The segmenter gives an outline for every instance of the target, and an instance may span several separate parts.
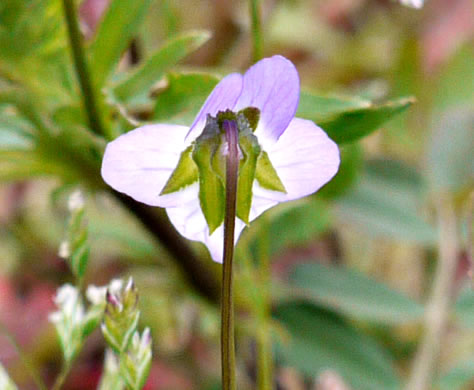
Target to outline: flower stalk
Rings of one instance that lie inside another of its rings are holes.
[[[223,123],[228,147],[228,152],[226,158],[226,185],[224,233],[223,272],[221,314],[221,351],[222,373],[222,385],[224,390],[235,390],[236,386],[235,381],[235,353],[234,330],[233,289],[233,274],[232,270],[234,250],[234,238],[236,207],[239,158],[238,143],[238,131],[236,123],[232,121],[225,120]]]

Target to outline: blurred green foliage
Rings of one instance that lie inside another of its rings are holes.
[[[473,188],[473,107],[474,101],[473,50],[460,38],[452,51],[437,49],[444,59],[434,70],[428,66],[430,30],[443,27],[435,0],[420,12],[407,9],[392,1],[327,2],[306,0],[265,2],[264,37],[265,55],[280,53],[294,61],[300,72],[303,89],[297,115],[315,121],[341,146],[342,167],[332,182],[311,198],[277,207],[246,230],[239,246],[236,299],[245,315],[237,316],[239,359],[252,366],[254,359],[251,352],[261,314],[274,308],[271,323],[279,381],[284,382],[285,366],[294,367],[300,375],[313,379],[329,368],[339,374],[353,389],[397,389],[406,380],[423,313],[423,304],[432,276],[432,261],[438,239],[433,220],[432,201],[446,193],[455,198],[460,222],[467,226],[460,234],[463,250],[472,251],[472,212],[465,213]],[[156,344],[154,358],[167,368],[160,371],[169,383],[161,387],[151,380],[153,388],[209,388],[217,376],[217,304],[203,299],[201,291],[184,276],[190,273],[158,239],[153,227],[140,225],[137,212],[118,203],[100,177],[101,158],[106,141],[144,123],[159,122],[188,125],[222,75],[250,64],[246,2],[192,1],[112,0],[94,33],[83,45],[105,135],[92,132],[74,68],[60,0],[2,0],[0,7],[0,180],[3,184],[0,194],[0,287],[23,291],[19,285],[29,285],[28,291],[62,283],[72,279],[53,256],[67,231],[79,250],[91,250],[86,274],[79,258],[74,274],[101,285],[118,273],[132,273],[141,291],[142,320],[151,328]],[[474,306],[473,290],[463,289],[453,307],[452,332],[444,344],[440,372],[433,385],[437,389],[467,389],[472,383],[472,334]],[[92,195],[86,205],[88,220],[88,243],[84,229],[67,228],[64,193],[79,185]],[[44,374],[58,348],[44,320],[36,339],[23,341],[34,365]],[[200,245],[191,244],[193,252],[203,263],[202,275],[219,275]],[[16,359],[4,362],[20,387],[29,383]],[[0,321],[12,329],[14,322],[6,312],[14,309],[0,301]],[[92,361],[99,345],[83,352],[83,359]],[[269,258],[272,274],[266,278],[263,257]],[[79,380],[73,369],[67,389]],[[138,58],[132,61],[132,47],[138,47]],[[82,24],[91,16],[81,12]]]

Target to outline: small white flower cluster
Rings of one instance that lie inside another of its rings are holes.
[[[400,3],[408,7],[419,9],[421,9],[422,8],[424,4],[424,0],[400,0]]]
[[[13,383],[8,374],[2,365],[0,363],[0,389],[3,390],[17,390],[17,386]]]
[[[54,325],[58,334],[64,356],[67,361],[71,361],[76,355],[80,349],[84,339],[98,324],[101,320],[106,303],[106,293],[108,288],[111,291],[118,291],[122,288],[123,282],[117,279],[111,282],[109,286],[98,287],[91,284],[87,289],[86,294],[87,298],[91,305],[87,311],[79,292],[78,288],[70,284],[65,284],[58,289],[53,301],[59,309],[49,315],[49,319]]]

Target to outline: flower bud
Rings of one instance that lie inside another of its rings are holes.
[[[131,277],[126,286],[114,292],[109,288],[106,294],[106,305],[104,319],[101,328],[104,336],[108,344],[115,352],[120,353],[124,352],[127,348],[130,342],[132,337],[136,330],[139,318],[138,301],[138,293]]]

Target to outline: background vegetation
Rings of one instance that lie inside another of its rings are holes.
[[[82,284],[106,285],[112,278],[133,276],[140,295],[141,327],[150,326],[153,339],[153,363],[146,389],[217,389],[220,383],[218,294],[220,266],[211,261],[203,245],[183,240],[169,224],[162,210],[142,206],[106,187],[100,176],[101,155],[106,142],[144,122],[189,124],[222,74],[247,68],[259,55],[283,54],[297,65],[303,89],[297,116],[314,120],[341,146],[342,164],[337,177],[315,196],[272,209],[247,229],[236,249],[237,344],[239,388],[246,389],[266,379],[256,373],[269,372],[263,355],[273,346],[275,379],[280,389],[328,388],[334,380],[338,389],[399,389],[426,374],[429,389],[472,389],[474,373],[474,296],[471,279],[472,242],[474,85],[472,40],[474,9],[470,0],[428,0],[421,11],[387,0],[269,0],[257,2],[262,33],[252,21],[249,2],[225,0],[84,0],[80,5],[80,28],[84,37],[84,58],[70,47],[69,35],[78,41],[78,31],[68,31],[62,6],[70,0],[1,0],[0,15],[0,361],[20,389],[35,389],[35,372],[49,385],[61,369],[61,349],[48,314],[55,310],[53,297],[58,286],[75,279],[66,262],[58,256],[58,248],[70,231],[67,198],[78,187],[86,194],[85,214],[88,261]],[[96,389],[103,368],[104,340],[98,331],[88,337],[67,378],[63,389]]]

